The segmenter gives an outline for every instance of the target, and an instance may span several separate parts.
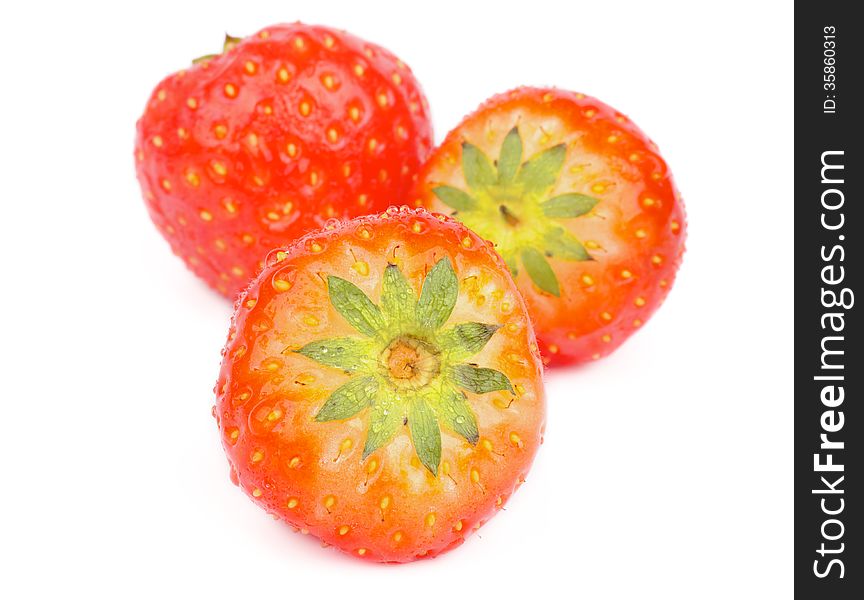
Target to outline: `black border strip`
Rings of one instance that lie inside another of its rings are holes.
[[[860,81],[864,67],[864,25],[851,15],[855,2],[795,2],[794,90],[795,288],[795,524],[794,540],[795,592],[801,598],[835,599],[864,598],[864,535],[860,532],[864,483],[860,448],[864,445],[864,410],[864,367],[862,309],[857,303],[864,303],[862,245],[864,234],[864,165],[862,153],[864,98]]]

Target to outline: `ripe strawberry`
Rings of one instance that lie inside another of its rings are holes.
[[[539,355],[525,307],[505,265],[487,243],[455,221],[423,211],[391,208],[384,214],[331,223],[282,250],[271,252],[261,273],[239,299],[221,369],[216,414],[235,481],[263,508],[342,550],[373,561],[402,562],[433,556],[455,547],[499,509],[524,478],[540,443],[545,412]]]
[[[555,89],[522,88],[491,98],[453,130],[426,163],[418,182],[418,203],[433,210],[452,214],[487,240],[492,240],[509,266],[529,308],[546,364],[565,364],[600,358],[615,349],[651,316],[670,289],[683,252],[685,220],[683,206],[668,169],[655,146],[629,119],[594,98]]]
[[[233,298],[258,270],[268,250],[287,243],[334,217],[340,218],[381,211],[410,191],[412,180],[431,146],[431,128],[426,100],[410,70],[387,50],[343,32],[299,23],[269,27],[243,40],[227,38],[225,53],[200,59],[191,69],[172,74],[157,86],[137,127],[136,163],[139,180],[151,218],[178,254],[195,273],[223,294]]]

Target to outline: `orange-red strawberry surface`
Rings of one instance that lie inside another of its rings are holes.
[[[357,557],[380,562],[403,562],[439,554],[456,546],[500,509],[524,478],[540,444],[544,419],[542,367],[526,307],[504,263],[485,241],[453,219],[419,210],[389,208],[386,213],[331,224],[268,256],[264,269],[238,300],[218,383],[215,413],[235,482],[263,509]]]
[[[425,97],[407,66],[385,49],[334,29],[298,24],[271,26],[243,40],[228,39],[224,54],[203,58],[189,69],[175,73],[156,86],[137,127],[136,154],[137,174],[151,218],[174,250],[194,272],[227,297],[234,297],[257,271],[268,250],[290,242],[334,217],[341,218],[381,211],[409,193],[413,177],[431,147],[431,128]]]
[[[431,156],[418,181],[419,202],[432,210],[451,214],[494,244],[509,266],[533,319],[544,360],[551,365],[576,363],[602,357],[616,348],[644,323],[663,301],[673,282],[684,248],[685,217],[683,205],[668,168],[654,144],[625,116],[596,99],[581,94],[554,89],[521,88],[491,98],[453,130]]]

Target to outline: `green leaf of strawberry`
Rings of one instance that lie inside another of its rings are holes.
[[[406,418],[404,405],[399,402],[397,397],[389,390],[382,390],[373,401],[368,431],[363,453],[363,461],[372,453],[390,441],[404,424]]]
[[[358,370],[367,365],[370,347],[368,342],[354,338],[346,337],[311,342],[295,352],[297,352],[322,364],[338,368],[350,373]]]
[[[385,324],[380,310],[358,287],[344,279],[334,276],[328,276],[328,287],[330,300],[335,309],[358,331],[370,337],[376,337]]]
[[[522,142],[517,127],[513,127],[508,133],[503,142],[499,158],[497,162],[498,174],[498,184],[504,184],[509,183],[513,179],[517,172],[521,163],[523,149]]]
[[[499,329],[500,325],[477,323],[463,323],[443,332],[439,337],[442,349],[449,352],[454,360],[470,357],[483,349],[494,333]]]
[[[241,42],[242,42],[244,38],[232,36],[226,33],[224,39],[222,53],[225,53],[237,46]],[[197,64],[209,61],[221,55],[219,54],[209,54],[197,58],[192,61],[193,64]]]
[[[517,182],[522,184],[525,193],[541,193],[545,191],[555,183],[563,165],[566,154],[566,145],[558,144],[535,155],[522,165],[516,178]]]
[[[381,307],[389,323],[398,323],[412,320],[416,311],[417,301],[416,294],[405,277],[396,265],[390,263],[385,269],[381,299]]]
[[[372,402],[378,392],[378,382],[374,377],[368,376],[351,379],[334,391],[316,415],[315,419],[320,422],[346,419],[352,417]]]
[[[495,184],[497,176],[488,157],[475,145],[465,142],[462,147],[463,154],[462,159],[463,170],[466,182],[471,189],[476,189]]]
[[[452,208],[458,211],[468,211],[475,210],[478,204],[476,200],[464,191],[450,186],[437,186],[431,191],[443,202]]]
[[[476,418],[464,393],[449,387],[442,392],[442,401],[434,406],[440,423],[467,440],[470,444],[475,445],[479,439],[479,433]]]
[[[568,260],[579,261],[589,261],[593,259],[579,240],[562,228],[557,227],[547,232],[544,238],[544,246],[552,257]],[[539,283],[537,285],[541,287]]]
[[[453,376],[457,385],[473,393],[480,394],[502,390],[513,391],[512,385],[506,375],[494,369],[477,367],[473,365],[461,364],[453,367]]]
[[[413,397],[409,403],[408,422],[410,427],[411,437],[417,454],[420,461],[432,474],[437,476],[441,455],[441,438],[439,425],[434,412],[424,399],[420,397]]]
[[[571,218],[581,216],[589,212],[598,202],[598,200],[587,195],[575,193],[559,195],[544,202],[540,205],[544,213],[547,217],[558,218]]]
[[[423,284],[416,311],[417,321],[420,326],[433,330],[442,326],[449,317],[455,305],[458,294],[458,281],[449,259],[442,259],[436,263],[427,276]]]
[[[557,297],[560,297],[560,287],[556,276],[544,255],[535,249],[530,247],[522,249],[521,256],[522,262],[525,267],[526,271],[536,286],[542,290]]]

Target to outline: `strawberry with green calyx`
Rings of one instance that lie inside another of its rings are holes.
[[[385,214],[332,223],[269,255],[263,269],[238,301],[219,377],[216,415],[234,481],[267,511],[357,557],[380,562],[402,562],[436,555],[455,547],[498,511],[523,480],[542,440],[544,401],[541,363],[527,311],[507,267],[487,242],[451,218],[418,210],[390,208]]]
[[[454,129],[433,153],[422,170],[416,187],[417,203],[435,211],[449,213],[492,242],[505,259],[529,307],[545,362],[551,366],[578,363],[606,356],[643,325],[662,302],[673,283],[684,250],[685,224],[684,207],[666,164],[653,143],[627,117],[592,97],[553,88],[520,88],[491,98]]]

